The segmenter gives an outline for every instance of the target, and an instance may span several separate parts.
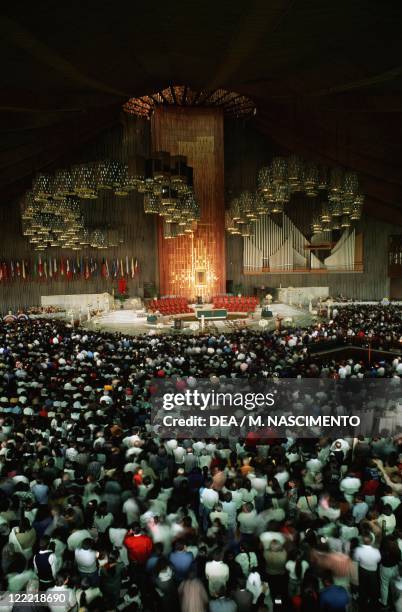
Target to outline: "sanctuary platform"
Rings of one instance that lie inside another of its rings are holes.
[[[314,319],[314,315],[305,308],[300,308],[281,303],[270,305],[273,317],[269,318],[261,318],[261,308],[257,308],[255,312],[250,316],[245,313],[228,313],[226,319],[204,320],[204,327],[196,315],[182,314],[153,317],[143,309],[132,309],[116,310],[94,317],[83,324],[85,328],[93,330],[124,333],[130,335],[136,335],[146,333],[156,334],[176,333],[191,334],[212,331],[217,331],[223,333],[229,333],[240,328],[274,330],[276,323],[276,317],[279,316],[286,325],[291,322],[296,325],[305,326],[310,324]],[[212,310],[212,304],[202,306],[206,310]]]

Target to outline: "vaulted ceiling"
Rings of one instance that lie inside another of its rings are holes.
[[[400,0],[248,0],[188,0],[119,3],[110,1],[60,3],[53,0],[39,2],[9,3],[3,7],[0,22],[1,83],[0,88],[0,202],[8,201],[26,187],[35,171],[57,162],[68,151],[72,152],[104,130],[118,123],[122,104],[130,97],[156,91],[171,83],[188,84],[195,88],[223,87],[251,96],[257,104],[256,127],[284,148],[330,164],[341,163],[359,172],[367,198],[366,212],[402,226],[402,5]]]

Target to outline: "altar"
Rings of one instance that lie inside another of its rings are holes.
[[[41,305],[45,307],[54,306],[62,308],[66,311],[73,310],[86,312],[88,308],[105,311],[107,312],[113,308],[114,300],[113,296],[106,292],[103,293],[95,294],[82,294],[60,295],[51,295],[41,296]]]
[[[290,305],[297,305],[301,304],[303,306],[309,305],[310,301],[315,302],[320,299],[325,300],[329,297],[329,287],[290,287],[286,288],[282,288],[278,289],[278,302],[284,303]]]

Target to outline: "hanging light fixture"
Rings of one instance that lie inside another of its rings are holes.
[[[358,177],[355,172],[345,172],[344,177],[343,188],[343,192],[345,196],[352,198],[358,194],[359,186]]]
[[[329,203],[325,202],[322,205],[321,209],[320,220],[323,224],[330,223],[332,218],[331,211]]]
[[[305,192],[307,196],[311,197],[315,197],[318,193],[318,181],[319,175],[317,165],[311,162],[307,162],[304,167],[303,178],[303,183]]]
[[[351,225],[351,221],[349,216],[345,214],[343,214],[341,218],[341,227],[344,228],[349,228]]]
[[[350,215],[350,219],[355,221],[360,220],[362,213],[363,206],[364,202],[364,196],[359,194],[355,198],[353,202],[351,211]]]
[[[144,193],[144,212],[147,214],[159,214],[161,210],[161,198],[153,193]]]
[[[284,185],[287,181],[287,162],[286,158],[277,156],[273,158],[272,165],[272,180],[275,185]]]
[[[319,217],[315,217],[317,218],[314,218],[312,223],[311,228],[313,235],[321,233],[323,231],[323,227],[321,219]]]
[[[290,155],[288,162],[288,180],[291,192],[297,192],[302,190],[303,186],[303,161],[296,155]]]

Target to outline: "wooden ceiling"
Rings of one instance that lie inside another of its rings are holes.
[[[223,87],[251,96],[257,104],[256,127],[284,148],[330,164],[339,163],[353,168],[359,173],[367,199],[366,210],[379,218],[402,225],[402,5],[399,0],[338,0],[334,2],[319,0],[202,0],[180,0],[120,3],[108,1],[59,3],[52,0],[9,4],[3,7],[0,22],[1,84],[0,89],[0,191],[4,204],[26,187],[35,171],[55,163],[69,151],[73,153],[87,141],[119,121],[121,105],[130,97],[153,92],[173,83],[190,85],[195,88]]]

